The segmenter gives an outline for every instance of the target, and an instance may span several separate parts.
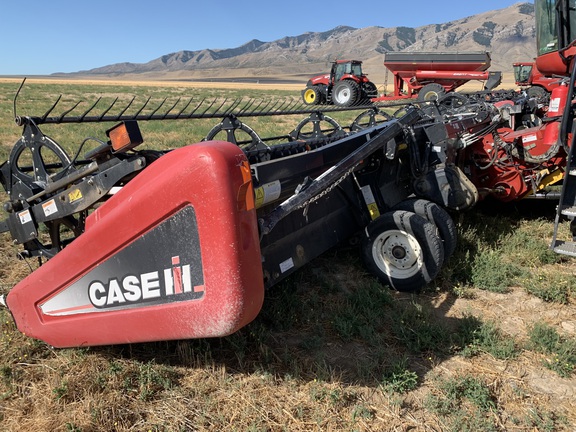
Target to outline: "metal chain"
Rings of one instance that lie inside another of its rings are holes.
[[[356,164],[348,170],[339,178],[319,193],[303,203],[294,209],[297,210],[307,208],[311,204],[319,200],[331,192],[335,188],[347,177],[352,174],[357,167],[360,163]]]

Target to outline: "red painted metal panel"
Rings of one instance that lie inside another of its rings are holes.
[[[85,232],[57,255],[13,288],[7,297],[7,302],[20,331],[58,347],[108,344],[223,336],[230,334],[253,320],[261,308],[264,290],[257,223],[249,165],[242,151],[235,145],[224,142],[208,142],[189,146],[169,152],[148,167],[87,218]]]

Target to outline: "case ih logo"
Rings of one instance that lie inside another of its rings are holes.
[[[90,302],[97,308],[103,308],[114,307],[162,299],[171,300],[171,296],[178,296],[184,294],[189,298],[198,299],[204,295],[204,286],[193,286],[191,268],[189,264],[180,266],[180,257],[175,255],[172,259],[172,267],[163,270],[134,275],[127,275],[120,279],[112,278],[108,282],[96,281],[91,282],[88,288]]]

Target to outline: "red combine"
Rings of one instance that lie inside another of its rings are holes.
[[[466,83],[473,80],[486,81],[484,90],[492,90],[500,84],[502,77],[500,72],[487,72],[491,64],[491,58],[488,52],[451,53],[431,52],[389,52],[385,54],[384,66],[394,75],[394,92],[373,99],[374,102],[390,100],[417,98],[421,101],[435,100],[447,93],[455,90]]]
[[[539,71],[535,63],[531,62],[519,62],[513,64],[515,81],[517,86],[525,87],[528,97],[542,98],[549,96],[553,89],[560,85],[561,79],[557,77],[545,76]]]

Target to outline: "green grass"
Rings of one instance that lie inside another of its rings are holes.
[[[513,337],[505,335],[494,323],[488,322],[483,322],[472,315],[464,317],[460,331],[463,342],[461,346],[460,354],[466,357],[487,353],[497,359],[505,360],[514,358],[518,355],[519,351],[517,344]]]
[[[523,285],[527,292],[547,302],[563,304],[569,304],[576,292],[576,279],[575,275],[548,271],[545,269],[537,269],[528,277],[524,278]]]
[[[501,206],[502,214],[494,215],[491,207],[488,213],[481,204],[479,211],[467,213],[461,217],[458,228],[459,242],[453,257],[445,264],[440,277],[435,285],[447,288],[464,297],[468,295],[472,287],[497,293],[506,293],[513,287],[521,285],[530,293],[547,301],[566,303],[574,297],[574,277],[569,272],[563,271],[559,273],[556,264],[561,264],[564,259],[549,249],[549,242],[552,235],[553,221],[542,216],[536,211],[537,203],[533,202],[533,206],[526,205],[522,207],[527,214],[523,214],[509,205],[491,203],[490,206]],[[554,215],[554,209],[548,204],[549,215]]]
[[[541,322],[537,322],[530,328],[529,335],[529,348],[541,353],[547,357],[542,361],[548,368],[556,372],[563,377],[568,377],[573,375],[576,370],[576,339],[565,337],[559,334],[555,328],[547,324]]]
[[[165,113],[173,106],[171,113],[177,113],[184,109],[189,100],[193,101],[183,112],[190,115],[197,106],[196,114],[209,115],[217,110],[224,111],[238,101],[238,110],[257,111],[270,104],[270,109],[274,110],[274,101],[299,101],[293,92],[278,90],[266,91],[265,104],[260,105],[263,96],[260,90],[232,89],[197,89],[185,87],[94,85],[41,84],[26,82],[18,99],[16,114],[20,116],[42,117],[61,95],[62,98],[49,117],[58,117],[79,103],[78,107],[68,115],[77,117],[83,114],[96,102],[96,107],[86,115],[96,117],[104,113],[108,116],[119,115],[133,97],[135,101],[123,115],[135,115],[142,107],[141,115],[153,114],[158,107],[156,114]],[[155,121],[140,121],[139,125],[143,134],[144,144],[141,148],[150,148],[162,150],[179,147],[203,140],[211,129],[220,123],[221,117],[202,119],[186,119]],[[48,124],[41,126],[43,132],[55,140],[70,154],[76,151],[84,137],[92,136],[106,140],[105,132],[114,122],[60,125]],[[14,83],[0,83],[0,159],[4,160],[8,158],[10,148],[20,136],[21,128],[14,124],[13,99],[19,85]],[[242,117],[241,121],[254,130],[262,139],[286,136],[308,115],[294,115]],[[348,127],[361,111],[330,113],[330,117],[343,127]],[[237,140],[247,139],[247,135],[239,132]],[[328,122],[321,122],[323,129],[331,127]],[[117,102],[110,111],[105,111],[117,98]],[[223,132],[215,138],[220,139],[226,138]],[[84,151],[92,149],[88,145]]]

